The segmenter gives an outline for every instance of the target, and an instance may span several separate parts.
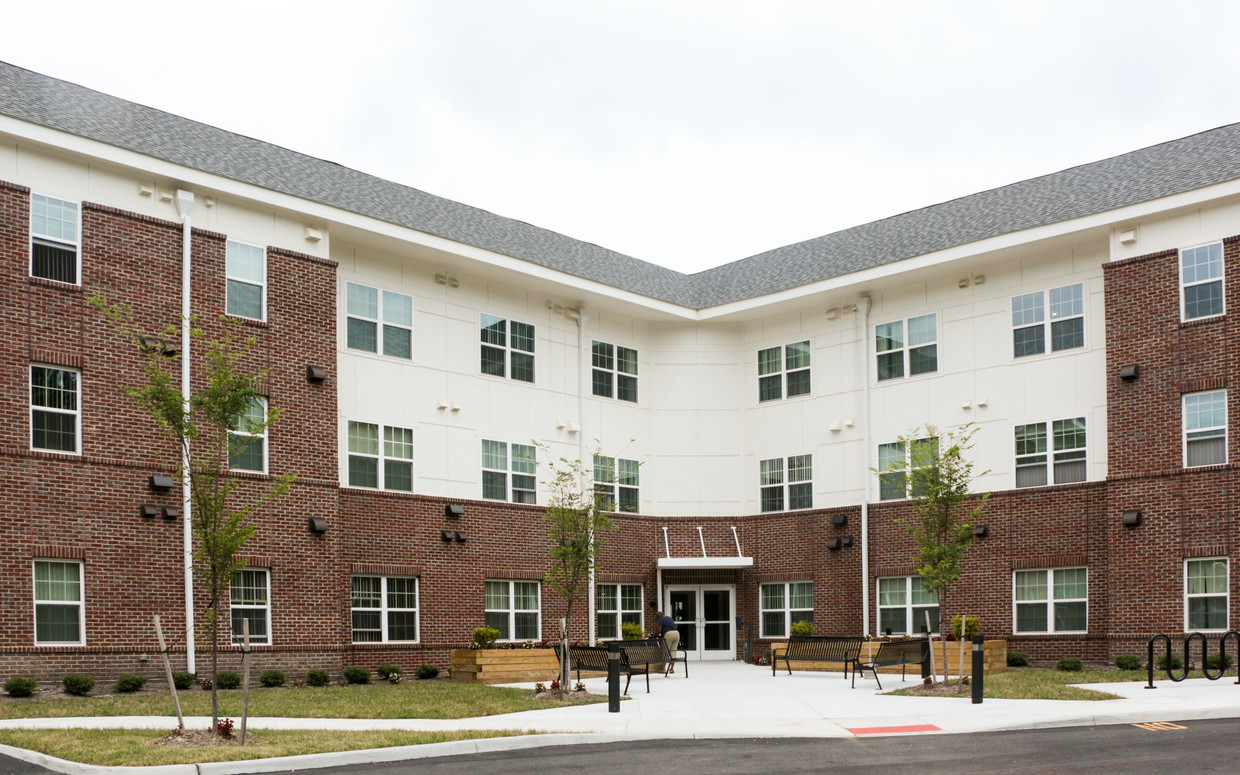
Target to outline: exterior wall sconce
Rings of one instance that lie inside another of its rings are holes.
[[[449,530],[440,530],[440,537],[441,541],[446,543],[454,540],[454,532]]]
[[[153,518],[159,513],[159,508],[156,504],[144,503],[139,505],[139,513],[142,518]]]
[[[325,381],[327,377],[327,372],[325,367],[312,365],[306,365],[306,380],[313,383],[321,383]]]
[[[445,507],[445,517],[452,519],[458,519],[462,517],[464,513],[463,505],[458,504],[447,504]]]
[[[308,517],[307,522],[307,527],[309,533],[320,534],[327,532],[328,528],[328,524],[326,519],[322,517]]]
[[[841,545],[844,547],[849,547],[853,546],[854,540],[853,536],[844,536],[841,540]]]
[[[842,539],[838,537],[827,539],[826,546],[829,551],[837,551],[841,549],[842,545]]]
[[[180,518],[180,508],[175,506],[163,506],[161,510],[162,517],[167,520],[175,520]]]
[[[156,352],[165,357],[173,357],[177,355],[179,351],[179,346],[175,343],[170,341],[148,336],[139,336],[139,343],[142,349],[149,352]]]
[[[467,538],[464,532],[460,531],[454,531],[454,540],[458,543],[466,543]]]
[[[836,514],[831,517],[831,524],[834,526],[845,526],[848,521],[847,514]]]
[[[167,491],[172,489],[174,482],[171,476],[165,475],[152,475],[149,479],[149,485],[150,489],[158,491]]]
[[[1126,527],[1135,527],[1142,524],[1143,515],[1140,510],[1127,510],[1122,513],[1122,525]]]
[[[973,532],[974,537],[978,538],[982,538],[987,537],[989,532],[988,525],[975,525]]]
[[[1126,381],[1133,381],[1139,378],[1140,373],[1139,364],[1126,364],[1121,366],[1119,374],[1121,380]]]

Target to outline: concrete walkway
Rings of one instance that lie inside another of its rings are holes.
[[[858,679],[856,689],[839,673],[797,672],[772,675],[769,668],[730,663],[690,663],[690,677],[653,675],[649,695],[643,678],[635,677],[619,713],[609,713],[605,703],[458,720],[318,719],[250,718],[249,729],[423,730],[428,731],[474,729],[532,730],[551,734],[534,737],[483,740],[258,761],[129,769],[88,767],[1,746],[0,752],[62,772],[101,775],[138,772],[150,775],[212,775],[397,760],[541,746],[643,739],[757,738],[788,737],[848,738],[857,736],[962,733],[1055,727],[1240,717],[1240,688],[1231,677],[1215,681],[1195,679],[1179,683],[1156,681],[1157,690],[1147,690],[1144,681],[1085,685],[1123,697],[1108,701],[988,700],[974,706],[967,693],[961,698],[903,697],[880,694],[873,679]],[[94,717],[90,718],[0,720],[0,728],[172,728],[169,717]],[[920,682],[915,675],[902,683],[899,675],[881,677],[887,691]],[[586,679],[588,691],[606,695],[605,679]],[[186,718],[189,728],[208,728],[210,718]]]

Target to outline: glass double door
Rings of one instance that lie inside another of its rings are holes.
[[[680,646],[692,660],[735,660],[734,620],[735,616],[735,588],[729,584],[708,586],[669,586],[666,591],[667,597],[667,611],[674,620],[681,635]]]

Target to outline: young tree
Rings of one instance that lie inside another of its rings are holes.
[[[257,438],[280,417],[278,408],[264,410],[266,370],[246,371],[240,363],[256,340],[250,337],[238,341],[229,322],[225,319],[221,338],[205,342],[204,362],[197,382],[201,386],[184,401],[179,383],[181,355],[164,342],[178,340],[181,332],[171,325],[157,338],[143,334],[131,324],[132,308],[122,303],[110,305],[96,294],[89,300],[120,330],[132,338],[143,359],[144,383],[127,387],[125,391],[149,413],[157,426],[178,444],[178,474],[189,481],[193,539],[192,570],[206,592],[204,634],[211,655],[212,731],[218,729],[218,652],[221,616],[224,603],[229,601],[232,578],[245,566],[236,557],[255,532],[249,516],[268,502],[287,493],[295,474],[276,477],[265,493],[244,503],[236,493],[240,480],[229,475],[230,463],[244,455]],[[191,328],[191,337],[200,341],[205,338],[201,329]],[[224,628],[231,638],[231,622]]]
[[[915,543],[916,570],[926,586],[938,595],[941,634],[945,639],[951,620],[945,614],[948,588],[961,576],[961,563],[973,540],[973,526],[981,516],[989,494],[976,495],[969,492],[972,481],[986,472],[974,473],[974,463],[965,455],[972,447],[976,427],[969,424],[954,430],[942,431],[932,426],[898,438],[908,453],[904,461],[897,461],[882,473],[899,472],[905,477],[915,518],[897,521],[909,532]],[[944,651],[943,674],[946,683],[946,660]]]

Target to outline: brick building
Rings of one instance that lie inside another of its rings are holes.
[[[259,493],[275,475],[297,473],[291,494],[259,512],[229,607],[255,625],[258,663],[292,670],[438,662],[486,621],[515,641],[552,637],[565,605],[539,583],[547,566],[545,454],[586,460],[619,513],[576,635],[611,638],[624,620],[651,627],[656,607],[675,612],[696,658],[741,658],[811,618],[819,633],[911,632],[941,607],[916,578],[909,539],[896,520],[910,513],[902,481],[872,472],[909,453],[896,439],[923,425],[977,424],[978,490],[992,493],[964,574],[940,613],[979,615],[984,630],[1041,659],[1131,654],[1154,632],[1224,631],[1233,626],[1237,526],[1232,500],[1231,375],[1240,369],[1227,301],[1234,298],[1240,235],[1240,124],[1222,128],[809,240],[690,276],[361,173],[0,63],[0,575],[0,675],[154,671],[153,613],[162,617],[179,667],[197,658],[185,635],[203,607],[202,589],[186,589],[184,492],[151,479],[176,475],[177,451],[123,391],[141,380],[141,356],[88,302],[94,293],[133,306],[138,325],[155,332],[177,322],[185,294],[210,338],[226,315],[257,342],[246,363],[270,370],[265,408],[279,407],[283,418],[232,465],[244,493]],[[202,347],[188,355],[196,376]]]

